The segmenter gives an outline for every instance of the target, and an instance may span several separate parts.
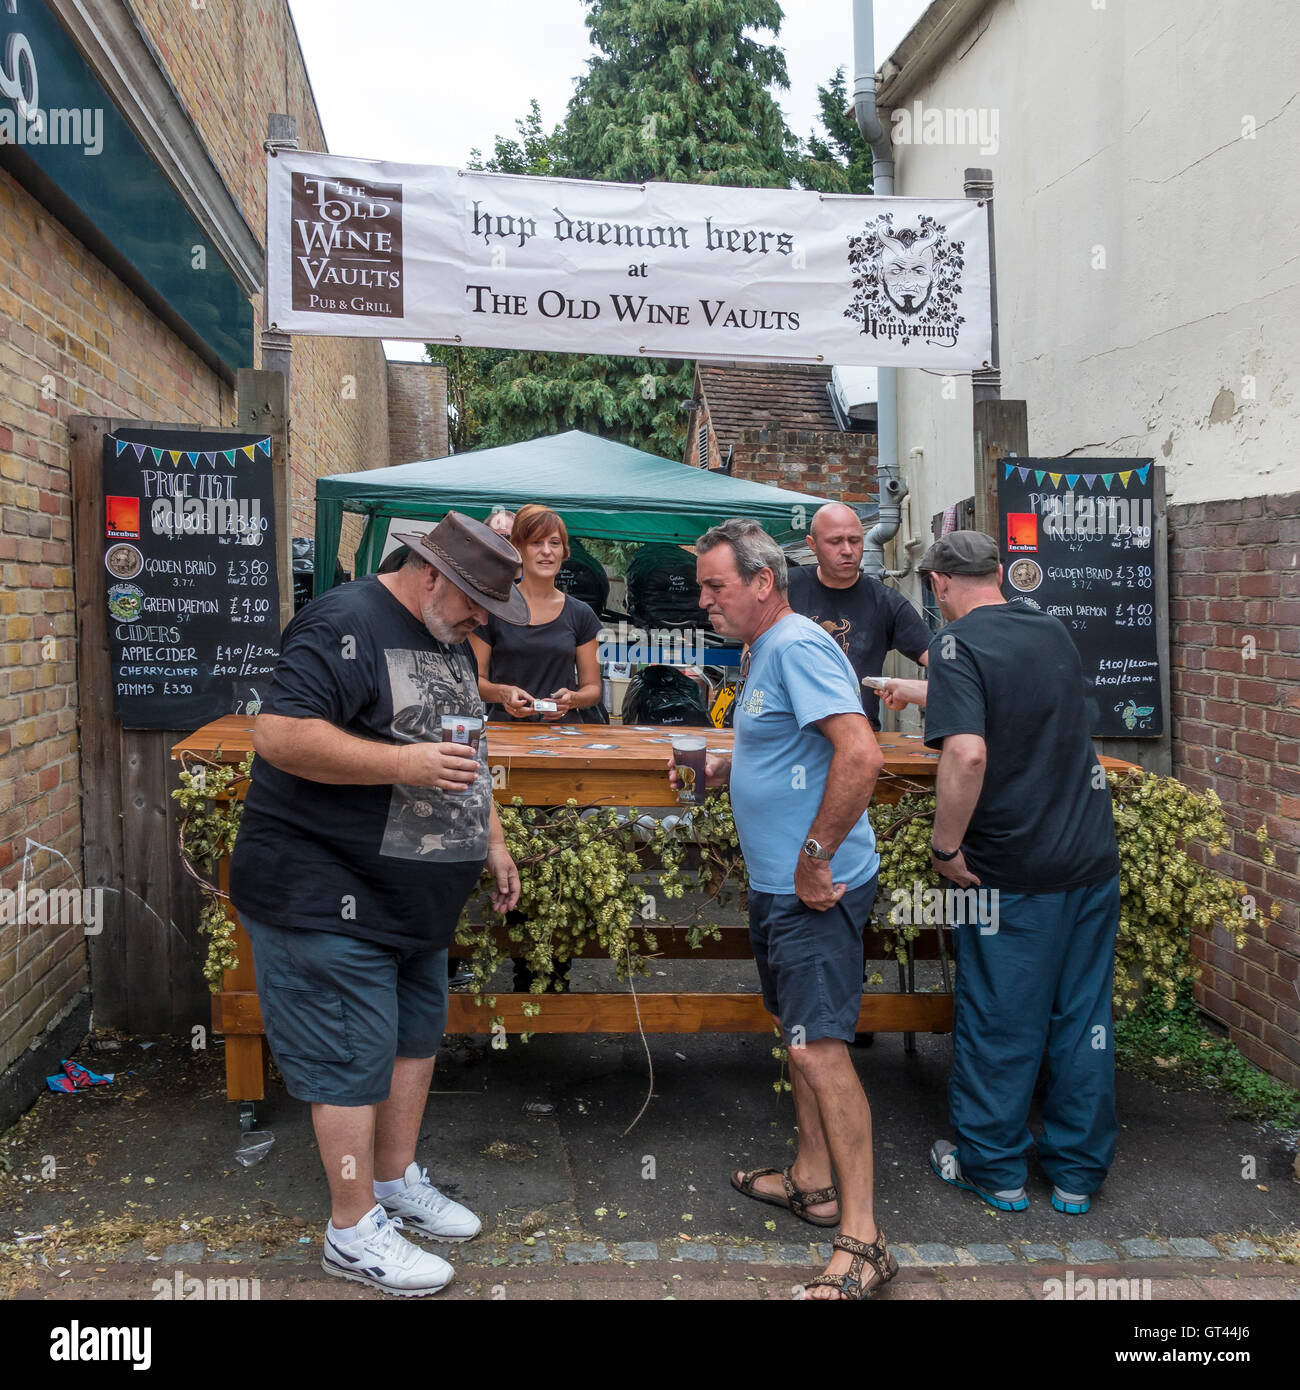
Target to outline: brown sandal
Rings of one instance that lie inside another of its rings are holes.
[[[739,1183],[732,1174],[731,1185],[738,1191],[754,1200],[786,1209],[801,1220],[818,1227],[828,1228],[839,1226],[840,1216],[814,1216],[807,1211],[808,1206],[839,1200],[838,1190],[833,1184],[823,1189],[801,1190],[796,1187],[791,1177],[791,1169],[779,1170],[770,1167],[744,1172]],[[754,1186],[758,1178],[773,1174],[781,1178],[785,1191],[785,1199],[757,1191]]]
[[[841,1275],[823,1274],[807,1281],[803,1289],[822,1286],[836,1288],[844,1301],[861,1301],[894,1278],[898,1271],[897,1261],[888,1250],[884,1233],[878,1229],[877,1241],[869,1244],[842,1234],[836,1236],[832,1243],[833,1248],[850,1253],[853,1257],[848,1273]],[[873,1275],[864,1285],[862,1278],[864,1265],[870,1263]]]

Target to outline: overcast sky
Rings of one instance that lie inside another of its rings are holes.
[[[461,165],[475,146],[490,154],[497,133],[514,135],[514,124],[536,96],[547,129],[561,121],[576,79],[592,54],[581,0],[291,0],[291,7],[330,150],[336,154],[433,165]],[[819,124],[816,92],[842,64],[852,84],[852,0],[781,0],[786,18],[778,40],[786,53],[791,89],[777,95],[792,130],[805,138]],[[876,67],[884,61],[926,7],[927,0],[875,0]],[[416,361],[424,356],[420,344],[387,344],[389,355]]]

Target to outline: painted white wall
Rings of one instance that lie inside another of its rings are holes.
[[[1247,0],[1000,0],[983,14],[924,84],[902,96],[900,107],[983,108],[998,120],[996,153],[971,145],[904,144],[897,147],[897,193],[915,196],[960,196],[966,166],[994,171],[1003,396],[1027,400],[1031,455],[1152,456],[1165,466],[1171,504],[1300,490],[1300,428],[1293,399],[1300,362],[1300,82],[1300,5]],[[970,378],[959,378],[950,401],[938,376],[900,371],[900,457],[919,446],[925,459],[907,472],[919,529],[941,508],[972,493]]]

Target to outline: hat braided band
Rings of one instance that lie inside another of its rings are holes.
[[[479,590],[498,602],[508,602],[509,592],[487,587],[477,576],[473,575],[442,549],[426,540],[425,543],[431,551],[435,552],[443,562],[450,566],[455,572],[474,588]]]

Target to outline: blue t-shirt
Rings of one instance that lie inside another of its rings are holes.
[[[734,712],[735,737],[730,792],[737,829],[752,888],[762,892],[793,895],[797,861],[822,800],[834,747],[815,723],[831,715],[850,713],[865,717],[850,662],[826,631],[805,617],[791,613],[761,635],[751,646],[749,673]],[[855,889],[877,873],[879,861],[872,829],[866,811],[830,861],[833,881]]]

